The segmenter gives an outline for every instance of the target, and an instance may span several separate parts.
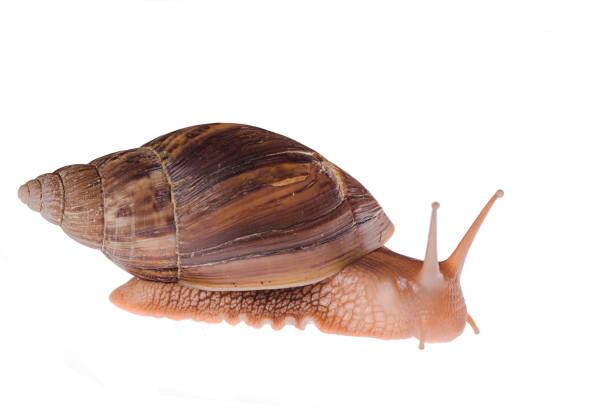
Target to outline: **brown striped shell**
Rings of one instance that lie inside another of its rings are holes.
[[[236,124],[211,124],[185,128],[157,138],[139,148],[119,152],[98,158],[89,164],[68,166],[30,181],[19,188],[19,197],[47,220],[60,226],[68,235],[85,245],[99,249],[120,267],[141,278],[165,282],[176,282],[208,289],[264,289],[297,286],[313,283],[338,272],[350,263],[383,245],[393,233],[393,226],[377,202],[359,182],[312,150],[291,139],[259,128]]]

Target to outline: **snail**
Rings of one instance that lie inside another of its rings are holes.
[[[478,328],[467,310],[459,282],[467,252],[482,222],[502,190],[495,192],[448,260],[437,261],[437,203],[433,203],[427,247],[423,261],[398,254],[383,246],[395,229],[376,200],[358,181],[316,152],[287,137],[255,127],[237,124],[206,124],[178,130],[152,140],[141,147],[105,155],[87,164],[70,165],[31,180],[19,188],[18,198],[81,244],[101,250],[109,259],[135,277],[111,293],[112,303],[135,314],[236,324],[241,321],[257,328],[269,322],[276,330],[289,323],[301,328],[312,321],[322,332],[389,339],[416,337],[422,349],[425,343],[446,342],[458,337],[468,323],[477,334]]]

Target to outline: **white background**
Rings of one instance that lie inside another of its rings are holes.
[[[216,406],[220,407],[407,406],[609,406],[612,271],[609,262],[612,201],[609,139],[612,135],[612,13],[608,1],[260,1],[4,1],[0,7],[0,113],[2,213],[0,307],[0,406]],[[389,248],[419,258],[424,254],[431,201],[439,200],[439,255],[449,254],[487,199],[500,187],[507,195],[496,203],[474,244],[462,277],[467,306],[483,331],[478,337],[468,330],[452,343],[429,345],[420,352],[414,339],[391,341],[324,335],[314,328],[273,330],[138,317],[116,308],[106,297],[130,277],[97,251],[83,247],[19,202],[16,189],[25,181],[67,164],[84,163],[109,152],[136,147],[159,135],[186,126],[212,122],[238,122],[259,126],[291,137],[315,149],[359,179],[379,201],[397,228]]]

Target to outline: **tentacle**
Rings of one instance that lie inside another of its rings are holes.
[[[465,235],[455,250],[448,259],[442,262],[442,269],[448,274],[458,277],[460,276],[466,258],[470,247],[478,231],[485,219],[488,213],[497,199],[503,197],[504,193],[503,190],[497,190],[481,211],[474,222]]]

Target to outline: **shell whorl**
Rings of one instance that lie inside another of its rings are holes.
[[[78,164],[63,167],[52,173],[43,174],[19,187],[18,197],[33,210],[39,212],[46,220],[61,227],[67,235],[86,246],[97,249],[102,249],[104,229],[104,209],[101,182],[97,169],[91,165]]]
[[[67,235],[86,246],[100,250],[114,262],[124,269],[139,277],[163,281],[175,281],[177,273],[177,262],[174,218],[169,185],[158,158],[150,149],[140,148],[113,153],[96,159],[89,164],[80,164],[67,166],[29,181],[19,188],[18,195],[23,202],[50,222],[60,226]]]

